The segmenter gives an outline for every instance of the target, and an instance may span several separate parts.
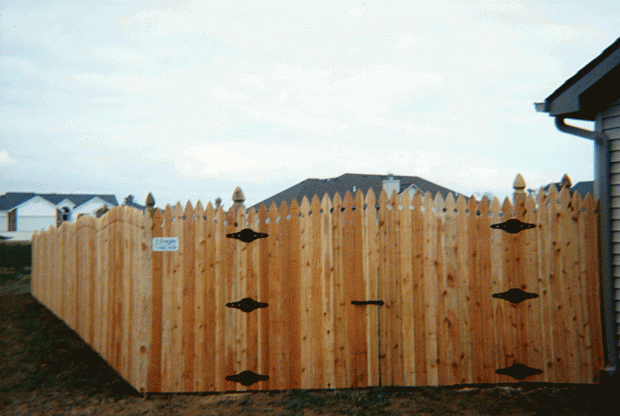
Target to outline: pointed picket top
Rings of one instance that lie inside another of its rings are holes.
[[[318,212],[320,208],[320,201],[317,195],[315,194],[312,198],[310,203],[312,212],[314,214],[318,214]]]
[[[442,215],[443,213],[443,209],[445,205],[444,199],[441,193],[437,192],[434,199],[433,204],[435,208],[435,211],[437,215]]]
[[[408,209],[411,204],[411,196],[409,192],[410,191],[403,191],[399,197],[398,201],[401,206],[402,204],[403,210]]]
[[[177,202],[172,211],[174,217],[177,218],[181,218],[183,214],[183,209],[180,203],[181,202]]]
[[[159,225],[161,225],[163,218],[163,212],[159,209],[155,209],[153,216],[153,223]]]
[[[536,205],[536,201],[531,193],[526,198],[526,203],[525,205],[527,210],[529,211],[531,209],[527,207],[530,207],[532,203],[533,205],[535,210]]]
[[[330,207],[331,209],[331,198],[330,198],[328,193],[326,192],[325,192],[321,200],[321,206],[323,210],[323,214],[329,214],[329,210]],[[328,209],[324,208],[329,204],[329,208],[326,208]]]
[[[536,203],[532,195],[531,194],[526,197],[525,208],[526,212],[524,216],[524,217],[527,220],[523,222],[530,223],[537,223],[536,210]]]
[[[302,216],[308,216],[308,213],[310,209],[310,205],[308,200],[306,196],[305,195],[302,199],[302,201],[299,209]]]
[[[352,211],[353,199],[351,193],[348,191],[347,191],[343,200],[343,205],[344,205],[346,210],[348,211]]]
[[[383,199],[387,202],[385,202],[385,205],[387,205],[389,199],[385,190],[386,189],[381,189],[381,190],[377,196],[377,202],[380,206],[381,205],[382,197],[383,195]]]
[[[467,204],[467,208],[469,211],[469,215],[474,217],[476,216],[476,212],[478,209],[478,203],[475,197],[475,196],[472,195]]]
[[[467,203],[463,195],[461,195],[457,198],[456,203],[457,215],[466,215]]]
[[[236,218],[236,221],[239,226],[244,226],[246,219],[246,210],[245,210],[242,205],[241,207],[237,207],[234,217]]]
[[[561,205],[562,208],[567,208],[569,203],[571,199],[569,192],[567,188],[562,188],[558,196],[559,196],[559,201]]]
[[[389,204],[393,207],[397,204],[398,198],[398,194],[396,190],[394,189],[390,195],[388,195],[388,204]]]
[[[425,213],[430,212],[431,212],[433,203],[432,197],[430,192],[426,192],[423,201],[423,205],[425,209]]]
[[[248,218],[248,222],[251,214],[256,215],[256,209],[252,206],[248,208],[246,214],[246,218]]]
[[[593,212],[596,208],[596,204],[597,206],[595,199],[592,194],[589,191],[586,195],[583,206],[587,212]]]
[[[555,186],[550,186],[549,189],[548,197],[548,201],[553,203],[555,206],[558,202],[558,195],[557,190]]]
[[[275,219],[278,215],[278,209],[275,203],[275,202],[272,201],[269,207],[269,209],[267,213],[269,218]]]
[[[290,204],[289,208],[289,212],[290,212],[294,209],[295,211],[299,212],[299,204],[295,197],[293,198]]]
[[[359,206],[359,209],[363,209],[363,205],[364,197],[363,192],[360,190],[362,189],[357,189],[356,193],[355,194],[354,199],[356,206]],[[357,201],[361,201],[362,202],[357,202]]]
[[[504,221],[510,218],[511,218],[511,214],[513,210],[513,207],[511,202],[509,198],[507,197],[506,197],[503,204],[502,205],[502,212],[504,212]]]
[[[478,209],[480,212],[480,216],[483,217],[488,218],[488,214],[490,207],[489,201],[487,197],[483,196],[481,200],[478,204]]]
[[[256,231],[258,230],[259,224],[258,219],[258,215],[256,211],[253,207],[250,207],[247,214],[247,223],[249,224],[246,226]]]
[[[183,217],[184,215],[186,220],[192,219],[194,214],[194,210],[189,200],[188,200],[186,204],[183,213]]]
[[[280,214],[281,220],[286,220],[286,218],[288,215],[289,210],[287,204],[285,200],[282,200],[279,208],[279,212]]]
[[[572,207],[574,211],[579,211],[580,213],[582,206],[582,199],[579,192],[573,192],[571,202],[571,207]]]
[[[419,209],[423,204],[423,198],[421,194],[416,190],[416,191],[413,196],[412,201],[411,201],[414,208],[414,210]]]
[[[164,215],[163,215],[165,223],[168,224],[172,222],[173,214],[173,212],[169,204],[167,204],[164,211]]]
[[[394,189],[389,196],[389,200],[392,201],[394,201],[394,203],[393,205],[397,202],[399,198],[399,194],[398,190]]]
[[[215,211],[213,206],[210,201],[209,201],[204,211],[204,216],[206,217],[207,221],[213,221],[213,219],[215,215]]]
[[[490,205],[490,209],[493,214],[493,215],[498,214],[501,210],[501,206],[498,197],[494,197]]]
[[[267,216],[267,209],[264,204],[265,203],[261,203],[259,206],[258,213],[259,218],[266,218]]]
[[[358,210],[361,212],[363,212],[364,199],[363,194],[359,189],[358,190],[355,195],[354,200],[354,204],[356,208],[356,210]]]
[[[345,212],[350,213],[352,213],[353,199],[353,198],[350,192],[348,190],[345,195],[345,197],[343,201],[343,205],[345,209]]]
[[[223,206],[219,206],[215,212],[215,213],[214,217],[218,224],[222,224],[223,226],[223,223],[226,217],[226,215],[222,207]]]
[[[513,206],[515,210],[515,215],[518,217],[522,217],[523,213],[525,209],[525,203],[527,195],[526,195],[525,192],[518,194],[516,198],[514,199]]]
[[[448,217],[452,217],[455,215],[456,203],[453,196],[452,192],[449,192],[446,198],[445,205],[445,215]]]
[[[365,201],[367,206],[367,209],[372,207],[373,209],[376,204],[376,195],[374,192],[372,186],[368,191],[365,197]]]
[[[297,202],[295,198],[294,197],[289,206],[289,210],[288,210],[290,217],[290,221],[296,221],[298,220],[299,212],[299,207]]]
[[[200,200],[199,199],[194,210],[196,217],[196,219],[204,219],[204,210],[202,204]]]
[[[342,205],[342,200],[338,192],[336,192],[333,199],[332,205],[334,209],[334,212],[335,214],[337,209],[339,212]]]
[[[541,189],[537,196],[536,200],[538,205],[539,209],[545,209],[548,197],[546,193]]]
[[[385,209],[387,206],[389,202],[387,194],[385,190],[386,189],[382,189],[379,195],[378,201],[380,209]]]

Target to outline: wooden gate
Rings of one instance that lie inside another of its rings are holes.
[[[387,255],[381,260],[380,297],[386,304],[380,308],[381,384],[407,386],[519,382],[598,383],[598,371],[604,365],[599,304],[598,237],[594,200],[590,197],[584,203],[576,192],[571,199],[567,190],[557,195],[554,187],[546,204],[546,195],[540,195],[538,210],[532,197],[517,199],[514,218],[512,205],[506,200],[501,210],[496,199],[490,207],[485,199],[479,203],[458,198],[457,203],[449,196],[446,202],[436,199],[414,197],[412,214],[384,215],[379,222],[401,230],[399,240],[386,242],[380,249]],[[433,210],[446,212],[444,216],[424,214]]]

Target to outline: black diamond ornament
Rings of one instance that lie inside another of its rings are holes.
[[[244,242],[249,243],[257,239],[262,238],[266,238],[269,234],[255,232],[248,228],[246,228],[238,232],[225,235],[229,238],[239,239]]]
[[[505,368],[496,370],[495,373],[503,375],[507,375],[516,379],[521,380],[533,375],[538,375],[543,373],[543,371],[538,369],[532,368],[522,364],[513,363],[512,366]]]
[[[245,298],[241,300],[236,302],[231,302],[226,304],[227,307],[236,308],[241,310],[244,312],[248,313],[258,308],[264,308],[269,305],[266,303],[258,302],[250,298]]]
[[[514,304],[519,303],[525,300],[537,298],[539,295],[535,293],[531,293],[525,292],[520,289],[512,288],[508,290],[509,291],[493,294],[492,297],[506,300]]]
[[[238,382],[246,387],[251,385],[259,381],[263,381],[268,380],[268,376],[256,374],[249,370],[245,370],[238,374],[224,377],[229,381]]]
[[[491,228],[503,230],[509,233],[513,234],[518,233],[523,230],[528,229],[534,228],[537,226],[534,224],[524,223],[516,219],[510,219],[505,222],[497,224],[491,224]]]

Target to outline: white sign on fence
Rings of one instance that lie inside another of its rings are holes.
[[[178,237],[155,237],[152,241],[152,251],[178,251],[179,244],[178,243]]]

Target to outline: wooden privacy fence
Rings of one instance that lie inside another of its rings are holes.
[[[253,210],[228,210],[178,205],[146,213],[118,206],[98,220],[85,216],[70,224],[40,232],[33,237],[33,295],[72,328],[139,392],[185,392],[386,386],[413,386],[519,382],[596,383],[603,361],[599,282],[598,215],[595,199],[552,189],[549,195],[518,197],[515,208],[507,198],[504,202],[447,197],[404,193],[388,197],[383,190],[377,201],[373,192],[308,200]],[[178,237],[178,251],[152,251],[152,239],[159,237]],[[519,232],[490,227],[511,219],[534,225]],[[262,237],[248,243],[234,237],[245,237],[247,232]]]

